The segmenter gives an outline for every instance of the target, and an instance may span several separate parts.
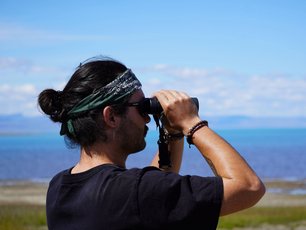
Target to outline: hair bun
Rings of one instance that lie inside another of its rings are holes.
[[[40,93],[38,99],[38,103],[40,107],[45,114],[49,115],[52,120],[56,122],[62,122],[62,118],[61,116],[63,108],[62,107],[62,101],[61,99],[62,95],[62,91],[57,91],[53,89],[46,89]]]

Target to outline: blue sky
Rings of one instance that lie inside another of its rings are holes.
[[[39,115],[36,102],[38,93],[46,88],[62,89],[78,64],[88,58],[99,55],[106,55],[121,61],[134,71],[143,84],[144,91],[148,97],[155,91],[162,88],[182,90],[191,95],[199,98],[201,113],[210,116],[244,115],[259,117],[306,117],[306,1],[291,0],[244,0],[194,1],[154,0],[72,1],[34,1],[0,0],[0,114],[22,114],[30,116]]]

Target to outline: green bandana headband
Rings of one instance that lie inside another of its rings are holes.
[[[131,94],[135,91],[141,88],[141,83],[130,69],[127,69],[123,74],[105,86],[99,89],[94,91],[94,92],[83,99],[72,108],[67,114],[68,119],[67,122],[63,122],[61,128],[60,135],[64,135],[68,132],[75,136],[75,133],[72,121],[72,119],[77,117],[82,113],[108,105],[117,103],[123,98]]]

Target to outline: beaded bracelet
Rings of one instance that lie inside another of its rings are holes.
[[[190,145],[194,144],[192,138],[195,132],[201,128],[205,126],[209,127],[208,126],[208,122],[205,120],[203,120],[201,121],[196,124],[191,128],[190,129],[186,136],[187,142],[189,145],[190,148]]]

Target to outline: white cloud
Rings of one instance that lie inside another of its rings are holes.
[[[28,60],[21,60],[16,58],[10,57],[0,57],[0,65],[1,71],[6,70],[11,70],[16,69],[24,71],[28,69],[32,66],[32,62],[31,64]]]
[[[164,64],[158,64],[154,66],[147,68],[143,68],[142,70],[146,72],[151,72],[149,71],[157,72],[161,72],[169,76],[174,76],[178,77],[182,79],[199,78],[211,76],[229,76],[233,74],[232,72],[226,70],[221,68],[207,69],[200,68],[180,67],[176,67]]]
[[[248,76],[230,71],[220,69],[216,70],[204,69],[180,68],[163,65],[150,68],[138,69],[139,77],[142,82],[145,93],[149,96],[155,91],[162,89],[174,89],[183,91],[187,93],[191,96],[198,97],[200,104],[200,114],[213,116],[226,115],[272,116],[306,116],[306,76],[291,76],[282,74],[260,75],[252,75]],[[38,78],[37,81],[29,83],[6,83],[0,84],[0,102],[1,114],[5,114],[20,113],[28,115],[32,115],[39,114],[37,107],[37,94],[44,88],[62,89],[67,82],[62,79],[58,79],[52,82],[53,85],[43,86]],[[0,58],[0,66],[7,68],[12,68],[20,62],[17,60],[10,60],[2,61],[2,63]]]
[[[25,27],[13,24],[0,24],[0,41],[9,41],[7,42],[18,41],[34,42],[43,41],[96,41],[110,39],[109,36],[100,35],[80,34],[68,34],[64,32],[52,31],[45,30],[33,28]]]
[[[306,116],[306,76],[293,76],[281,74],[253,75],[249,76],[222,69],[220,69],[182,68],[165,65],[159,65],[151,68],[146,68],[143,72],[143,80],[145,88],[150,94],[154,91],[159,90],[161,86],[164,88],[181,90],[186,92],[191,96],[199,97],[201,113],[209,115],[238,115],[261,116]],[[151,84],[150,76],[154,74],[159,76],[160,84]]]
[[[27,115],[36,115],[38,114],[37,105],[37,94],[38,92],[35,86],[36,85],[30,84],[18,85],[14,85],[2,84],[4,85],[0,85],[0,102],[1,114],[15,114],[17,113]]]
[[[32,95],[36,93],[36,87],[32,84],[27,84],[14,86],[6,84],[2,84],[4,85],[0,85],[0,92],[2,96],[9,97],[15,95]]]
[[[62,68],[44,66],[35,64],[31,61],[28,59],[21,59],[10,57],[0,57],[0,73],[6,71],[23,73],[24,74],[52,74],[61,73],[66,70]],[[2,76],[4,75],[3,73]]]
[[[47,66],[39,65],[27,59],[21,59],[9,57],[0,57],[0,114],[13,114],[17,113],[27,115],[36,115],[40,114],[37,108],[37,97],[40,91],[46,88],[53,88],[60,91],[66,83],[64,76],[68,74],[66,69],[52,66]]]

